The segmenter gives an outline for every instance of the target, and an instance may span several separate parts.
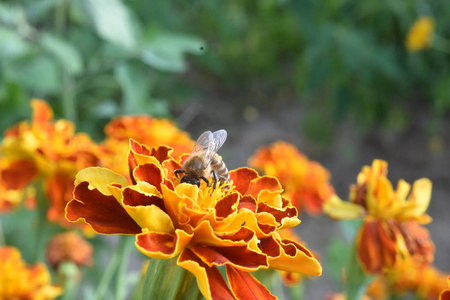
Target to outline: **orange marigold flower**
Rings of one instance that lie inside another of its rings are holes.
[[[271,268],[314,275],[321,275],[321,266],[308,249],[295,241],[281,238],[279,230],[299,225],[296,208],[281,196],[282,190],[280,183],[276,178],[267,176],[261,177],[253,169],[241,168],[229,172],[231,182],[228,188],[222,186],[215,189],[202,183],[200,187],[181,182],[174,174],[175,169],[181,169],[181,163],[170,155],[172,148],[165,146],[151,149],[131,139],[128,159],[131,172],[132,185],[124,176],[105,168],[88,168],[79,172],[75,182],[74,199],[66,206],[66,218],[73,222],[88,222],[97,233],[110,234],[136,234],[136,246],[143,253],[151,258],[166,259],[178,257],[177,264],[191,272],[196,277],[199,288],[206,299],[256,299],[274,299],[273,295],[249,273],[261,269]],[[229,284],[224,281],[218,267],[225,266]]]
[[[447,283],[449,288],[442,291],[440,295],[439,300],[450,300],[450,275],[447,279]]]
[[[330,183],[330,174],[323,166],[316,162],[308,160],[306,156],[298,151],[296,147],[286,142],[279,141],[270,145],[259,148],[253,156],[249,160],[249,165],[261,171],[267,175],[275,176],[279,179],[285,190],[285,196],[290,199],[294,206],[301,210],[305,209],[310,215],[317,215],[321,213],[323,204],[334,194],[334,190]]]
[[[56,270],[60,264],[67,261],[71,261],[75,263],[78,267],[85,266],[91,266],[93,262],[93,249],[92,245],[83,238],[74,232],[63,232],[65,233],[58,234],[52,237],[47,246],[46,253],[46,258],[49,264]]]
[[[28,267],[21,257],[19,250],[13,247],[0,247],[0,299],[26,299],[41,300],[54,299],[63,293],[61,288],[51,284],[51,279],[50,274],[44,265],[40,263],[38,263]]]
[[[85,134],[80,133],[75,134],[73,124],[66,120],[52,121],[53,111],[45,101],[35,99],[31,101],[33,111],[32,122],[24,121],[6,131],[0,149],[1,156],[0,161],[0,190],[6,191],[0,197],[0,209],[6,207],[12,208],[18,205],[25,187],[38,179],[42,179],[47,196],[50,202],[50,207],[48,211],[48,220],[58,222],[62,225],[69,225],[64,216],[64,207],[72,197],[73,183],[76,173],[83,168],[98,164],[98,150],[94,142]]]
[[[434,19],[428,16],[424,16],[417,19],[412,26],[409,31],[406,40],[406,48],[411,51],[419,51],[430,47],[432,43],[434,28]]]
[[[431,218],[425,214],[431,198],[431,181],[425,178],[417,180],[411,189],[409,184],[402,180],[400,180],[395,191],[387,177],[387,162],[375,159],[371,167],[365,165],[357,178],[357,184],[350,187],[350,202],[344,202],[335,195],[324,205],[324,211],[333,218],[340,219],[351,219],[362,218],[364,222],[359,232],[357,240],[358,252],[358,257],[364,269],[370,273],[381,273],[384,268],[392,268],[399,259],[405,259],[411,257],[421,262],[428,263],[432,261],[434,256],[434,245],[430,238],[428,231],[420,225],[430,222]]]
[[[177,157],[183,154],[190,152],[194,144],[188,133],[179,129],[172,120],[155,118],[148,116],[123,116],[113,119],[105,128],[106,140],[102,146],[105,154],[102,157],[102,165],[113,170],[123,175],[128,174],[128,163],[126,159],[129,148],[129,139],[132,139],[151,148],[160,145],[167,145],[173,148],[172,156]]]

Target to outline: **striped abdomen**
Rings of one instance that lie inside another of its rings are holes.
[[[228,170],[225,164],[219,155],[216,153],[212,159],[210,163],[210,166],[212,170],[214,170],[219,178],[220,183],[222,184],[229,181],[229,177]]]

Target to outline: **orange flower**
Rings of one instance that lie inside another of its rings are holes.
[[[177,264],[191,272],[196,277],[199,288],[206,299],[274,299],[273,295],[249,273],[261,269],[271,268],[314,275],[321,275],[321,266],[306,247],[292,240],[280,238],[279,230],[299,225],[296,208],[281,196],[282,187],[276,178],[267,176],[261,177],[252,169],[242,168],[229,172],[231,182],[229,188],[221,187],[214,189],[203,183],[200,187],[180,182],[173,171],[181,168],[181,163],[170,155],[172,149],[166,146],[150,149],[143,145],[131,140],[128,160],[132,176],[131,186],[125,177],[106,168],[88,168],[78,173],[75,183],[74,198],[66,207],[66,218],[73,222],[88,222],[97,233],[112,234],[136,234],[136,246],[143,253],[151,258],[166,259],[178,257]],[[218,267],[225,266],[229,284],[224,281]]]
[[[387,162],[380,160],[375,160],[371,167],[365,166],[358,176],[356,185],[350,187],[350,202],[344,202],[335,195],[324,206],[324,211],[332,217],[338,219],[365,219],[359,232],[357,240],[358,250],[358,257],[364,269],[369,273],[381,273],[384,268],[393,268],[397,261],[411,257],[421,262],[428,263],[433,260],[434,246],[426,229],[420,225],[430,222],[431,218],[425,213],[431,198],[431,182],[425,178],[417,180],[410,191],[410,185],[404,181],[400,180],[395,191],[387,177]]]
[[[307,157],[301,153],[292,145],[283,141],[279,141],[268,146],[259,148],[253,156],[249,160],[249,165],[261,171],[267,175],[274,176],[278,178],[285,189],[285,196],[291,200],[294,206],[301,210],[305,209],[310,215],[317,215],[322,213],[322,206],[334,193],[334,188],[329,184],[330,176],[328,171],[317,162],[309,161]]]
[[[46,257],[49,264],[56,270],[60,264],[66,261],[71,261],[80,267],[81,266],[91,266],[93,262],[92,254],[93,250],[93,246],[76,233],[72,232],[63,232],[65,233],[58,234],[52,237],[47,246]]]
[[[129,138],[133,139],[151,148],[160,145],[167,145],[173,148],[173,156],[178,157],[183,154],[190,152],[194,144],[188,133],[181,130],[170,120],[164,119],[153,118],[149,116],[123,116],[113,119],[105,128],[105,132],[107,137],[103,145],[103,150],[105,154],[102,157],[102,165],[113,170],[123,175],[128,174],[128,163],[126,159],[126,155],[129,149]]]
[[[442,291],[440,295],[439,300],[450,300],[450,275],[447,279],[447,283],[449,288]]]
[[[0,190],[7,192],[2,194],[1,207],[13,208],[19,204],[25,187],[38,179],[42,179],[50,204],[48,212],[48,219],[63,225],[69,225],[64,216],[64,209],[66,204],[72,197],[73,181],[77,172],[86,167],[98,164],[98,154],[96,146],[86,134],[74,134],[74,125],[66,120],[52,121],[53,112],[46,102],[37,99],[30,101],[33,108],[32,123],[25,121],[6,131],[0,150],[3,156],[0,160]]]
[[[22,260],[20,252],[15,247],[0,247],[0,299],[24,299],[42,300],[53,299],[62,294],[62,289],[50,283],[51,279],[50,275],[45,266],[39,263],[29,267],[27,267],[25,262]]]

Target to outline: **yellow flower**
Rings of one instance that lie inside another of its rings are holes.
[[[425,178],[417,180],[412,187],[404,181],[400,180],[395,191],[387,176],[387,162],[380,160],[374,160],[372,167],[364,166],[357,178],[357,184],[350,187],[350,202],[344,202],[335,195],[324,206],[324,211],[334,219],[363,219],[364,221],[357,238],[358,250],[358,257],[364,269],[370,273],[379,273],[385,268],[392,268],[399,259],[404,259],[412,256],[416,259],[423,262],[429,262],[433,261],[434,246],[426,229],[420,225],[428,223],[432,220],[426,213],[431,197],[431,181]]]
[[[41,100],[33,99],[31,103],[33,114],[31,122],[25,121],[20,123],[6,131],[0,147],[0,190],[6,191],[0,197],[0,210],[6,206],[11,209],[19,205],[22,194],[30,184],[42,178],[47,197],[50,202],[50,206],[47,216],[50,221],[59,223],[64,226],[72,225],[64,219],[64,209],[66,204],[72,197],[73,183],[76,173],[87,166],[99,165],[99,151],[95,143],[85,134],[81,133],[75,134],[74,124],[66,120],[53,121],[53,111],[47,103]]]
[[[44,300],[53,299],[62,294],[62,288],[50,284],[51,279],[49,273],[44,265],[39,263],[29,267],[26,264],[22,259],[19,251],[13,247],[2,247],[0,250],[0,299],[19,299]]]
[[[273,295],[249,273],[256,270],[270,268],[313,275],[321,275],[321,266],[308,249],[296,241],[282,238],[279,233],[281,229],[290,228],[299,224],[296,208],[286,199],[281,196],[282,188],[277,178],[267,176],[261,177],[253,169],[241,168],[229,172],[231,182],[227,189],[223,186],[213,189],[204,183],[200,186],[183,183],[175,176],[174,171],[181,168],[181,163],[170,155],[172,148],[165,146],[151,149],[131,139],[128,161],[131,172],[131,185],[124,176],[105,168],[88,168],[78,173],[75,183],[74,198],[66,207],[66,218],[73,222],[87,222],[97,233],[110,234],[136,234],[136,246],[143,253],[151,258],[166,259],[178,257],[177,264],[189,271],[195,276],[200,290],[206,299],[232,298],[249,299],[274,299]],[[229,287],[220,272],[218,266],[225,266]]]
[[[304,210],[313,216],[322,213],[322,205],[334,194],[334,190],[330,183],[330,174],[323,166],[316,162],[308,160],[306,156],[298,151],[295,146],[283,141],[279,141],[268,146],[259,148],[253,156],[249,160],[249,165],[263,172],[264,174],[277,177],[285,189],[285,196],[291,200],[292,204],[300,210]]]
[[[432,42],[433,35],[434,29],[434,18],[427,16],[423,16],[416,20],[410,29],[407,36],[406,41],[406,48],[411,51],[419,51],[430,47]]]

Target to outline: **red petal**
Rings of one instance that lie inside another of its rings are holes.
[[[254,196],[256,198],[258,195],[262,190],[277,191],[281,190],[282,188],[278,180],[274,177],[263,176],[251,182],[246,193],[246,194]]]
[[[276,257],[280,256],[281,252],[280,249],[280,245],[274,240],[272,236],[271,237],[265,238],[260,240],[260,245],[259,245],[262,252],[271,257]]]
[[[240,199],[238,207],[238,210],[243,209],[247,209],[255,213],[256,213],[257,209],[256,199],[251,196],[247,195],[245,196],[244,196]]]
[[[141,228],[137,224],[128,214],[113,196],[104,195],[96,189],[90,190],[88,182],[82,182],[74,188],[74,199],[67,204],[66,209],[66,218],[73,223],[80,219],[84,219],[96,232],[106,234],[136,234],[141,232]]]
[[[277,299],[267,288],[256,279],[248,272],[241,271],[228,265],[227,264],[226,269],[227,277],[231,287],[236,299],[251,300],[272,299]]]
[[[170,147],[166,146],[159,146],[159,147],[151,149],[151,154],[149,155],[153,156],[161,163],[166,160],[171,158],[170,153],[174,150]]]
[[[161,192],[161,184],[163,181],[163,175],[162,175],[160,167],[154,164],[150,164],[146,163],[138,166],[134,169],[133,176],[133,178],[137,180],[138,181],[144,181],[154,186]]]
[[[223,198],[215,205],[216,215],[219,218],[225,218],[235,211],[236,211],[236,208],[233,208],[239,197],[237,193],[232,193]]]
[[[162,209],[163,210],[165,210],[163,201],[160,197],[153,195],[147,195],[128,187],[123,190],[123,203],[124,205],[135,206],[144,206],[155,205]]]
[[[19,160],[11,163],[4,169],[0,171],[0,175],[1,183],[6,189],[17,190],[21,190],[31,182],[39,173],[37,167],[33,161],[29,160]]]
[[[268,265],[267,257],[263,254],[258,253],[251,250],[246,246],[226,247],[215,247],[195,246],[191,248],[194,253],[198,256],[206,263],[210,266],[214,265],[221,266],[227,264],[229,264],[250,270],[256,270],[261,267],[267,267]]]
[[[49,220],[53,222],[59,222],[62,226],[71,225],[65,218],[65,208],[67,204],[72,198],[72,194],[74,187],[74,178],[67,175],[59,174],[55,174],[55,175],[47,178],[45,184],[45,188],[50,204],[47,215]]]
[[[258,203],[258,213],[263,212],[267,212],[273,215],[278,223],[281,223],[281,220],[285,218],[290,218],[295,217],[299,214],[298,213],[297,209],[294,207],[288,207],[284,209],[280,210],[268,205],[264,203]]]
[[[229,172],[230,178],[233,182],[236,191],[240,192],[243,196],[246,192],[249,186],[251,181],[256,178],[258,178],[258,174],[255,170],[248,168],[239,168],[237,169]]]
[[[217,267],[209,267],[203,262],[187,247],[181,254],[178,260],[178,265],[186,269],[192,273],[196,276],[199,287],[206,299],[219,300],[231,300],[235,299],[220,272]],[[204,274],[207,276],[198,276]],[[210,298],[208,297],[210,294]]]

